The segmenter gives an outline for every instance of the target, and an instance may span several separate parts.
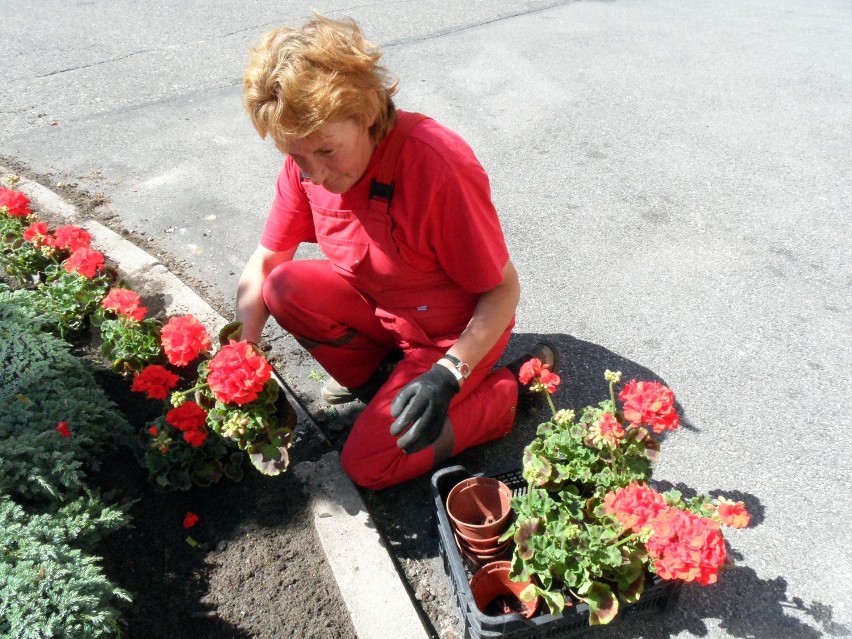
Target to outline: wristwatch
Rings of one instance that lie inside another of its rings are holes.
[[[470,368],[468,364],[462,361],[457,357],[446,353],[441,359],[446,360],[452,364],[451,371],[459,382],[467,378],[470,374]]]

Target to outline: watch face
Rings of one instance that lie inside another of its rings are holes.
[[[454,368],[463,378],[467,378],[470,373],[470,369],[469,365],[453,355],[445,354],[443,358],[453,364]]]

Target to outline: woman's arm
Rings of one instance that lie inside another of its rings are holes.
[[[400,436],[396,444],[410,455],[438,441],[445,429],[445,421],[450,402],[464,382],[449,372],[452,365],[443,358],[433,368],[406,385],[397,395],[391,405],[391,414],[396,418],[389,428],[392,436]],[[511,261],[507,261],[503,271],[503,280],[499,285],[481,295],[471,319],[457,342],[448,352],[474,368],[493,347],[511,321],[519,300],[520,289],[517,274]],[[452,451],[452,434],[445,446],[441,446],[441,456]]]
[[[513,319],[520,297],[520,286],[517,273],[510,259],[503,269],[503,281],[494,288],[484,293],[480,297],[471,319],[455,344],[447,352],[460,359],[474,369],[493,347]],[[448,365],[446,361],[442,359],[441,364]]]
[[[299,245],[283,251],[273,251],[259,245],[249,258],[241,274],[238,285],[236,302],[235,319],[243,323],[242,334],[242,339],[257,343],[260,339],[264,327],[269,316],[269,312],[263,299],[262,290],[264,281],[270,272],[278,265],[293,258]]]

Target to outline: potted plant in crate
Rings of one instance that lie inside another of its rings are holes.
[[[596,406],[586,406],[578,417],[572,410],[556,410],[551,397],[560,381],[535,358],[521,368],[521,382],[546,395],[553,417],[538,427],[536,438],[524,449],[523,476],[527,483],[527,493],[513,498],[512,507],[518,516],[504,537],[515,539],[511,576],[519,581],[534,580],[521,594],[523,600],[540,596],[554,615],[576,600],[588,604],[590,625],[607,624],[617,616],[620,603],[638,602],[650,579],[696,581],[705,585],[714,583],[727,555],[719,524],[743,528],[750,519],[742,503],[701,495],[686,500],[678,491],[659,493],[648,484],[660,447],[654,435],[680,427],[672,390],[657,382],[632,381],[623,385],[616,399],[616,387],[621,381],[621,373],[605,371],[610,396]]]

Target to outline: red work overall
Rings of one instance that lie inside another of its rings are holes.
[[[402,112],[392,131],[379,167],[367,210],[338,210],[322,207],[322,191],[306,180],[302,183],[310,201],[317,241],[329,261],[301,260],[282,263],[264,281],[264,299],[275,320],[304,346],[335,380],[351,389],[365,382],[391,350],[400,348],[404,355],[385,384],[359,416],[343,448],[341,459],[344,468],[355,483],[375,490],[406,481],[428,471],[436,462],[432,446],[410,456],[400,449],[388,429],[393,421],[389,407],[401,388],[430,368],[456,341],[472,316],[478,296],[459,288],[440,270],[429,272],[417,270],[401,259],[392,236],[392,222],[389,214],[394,171],[402,144],[411,128],[426,116]],[[507,346],[511,325],[470,375],[450,405],[449,416],[455,439],[454,452],[504,436],[511,430],[517,399],[517,384],[507,369],[492,370]]]

